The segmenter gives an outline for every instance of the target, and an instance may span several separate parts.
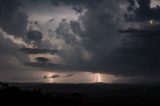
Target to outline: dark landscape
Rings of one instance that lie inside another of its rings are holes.
[[[153,84],[105,84],[101,83],[87,84],[53,84],[33,83],[10,83],[6,84],[2,83],[0,85],[0,100],[1,100],[0,104],[3,105],[30,105],[49,106],[70,105],[76,106],[89,105],[115,105],[122,104],[120,105],[131,104],[143,104],[141,105],[148,104],[152,105],[155,104],[160,104],[160,86]]]

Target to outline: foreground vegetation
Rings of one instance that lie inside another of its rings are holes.
[[[130,87],[121,89],[102,91],[101,89],[99,93],[103,93],[104,91],[104,95],[102,96],[94,96],[84,95],[84,94],[77,91],[76,92],[68,93],[44,93],[43,88],[34,88],[30,90],[23,90],[19,88],[14,86],[10,86],[6,84],[2,83],[0,83],[0,106],[8,105],[12,106],[16,105],[25,106],[37,105],[35,106],[53,106],[66,105],[73,106],[92,105],[100,105],[104,104],[108,105],[127,104],[160,104],[160,87],[152,87],[148,88],[142,87],[143,88],[135,87]],[[78,86],[83,86],[81,85],[75,85]],[[117,85],[116,85],[117,87],[119,86]],[[86,89],[88,89],[87,86]],[[105,88],[104,86],[103,90]]]

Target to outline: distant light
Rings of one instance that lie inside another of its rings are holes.
[[[54,83],[55,82],[53,78],[48,78],[48,83]],[[51,72],[50,71],[47,75],[47,77],[49,77],[55,74]]]
[[[155,21],[151,20],[148,22],[152,25],[155,23],[153,22]]]
[[[99,83],[102,82],[102,79],[100,74],[98,73],[96,73],[95,76],[95,82]]]
[[[98,82],[101,82],[101,77],[99,73],[97,74],[98,80]]]

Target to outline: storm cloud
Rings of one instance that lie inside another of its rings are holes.
[[[132,4],[131,1],[130,1],[130,11],[135,13],[134,19],[130,17],[130,19],[126,17],[127,21],[128,21],[137,23],[139,27],[137,27],[134,25],[124,30],[121,30],[120,33],[122,33],[125,35],[127,35],[126,39],[128,39],[128,44],[122,48],[117,49],[113,56],[113,57],[114,58],[110,57],[110,64],[113,64],[113,67],[111,67],[115,70],[123,70],[120,72],[123,72],[125,70],[130,70],[129,73],[125,72],[123,73],[129,76],[135,75],[144,76],[157,76],[160,74],[159,71],[159,45],[160,45],[159,41],[160,39],[159,34],[159,29],[160,27],[158,22],[159,20],[159,7],[151,8],[150,5],[151,0],[138,0],[134,1],[137,2],[139,7],[134,10],[131,9],[131,7],[135,6],[135,4]],[[153,24],[152,22],[153,20]]]
[[[28,17],[24,12],[19,9],[21,5],[19,1],[19,0],[12,1],[8,0],[1,0],[0,3],[0,25],[3,30],[12,35],[19,36],[23,37],[24,35],[27,31],[27,26],[28,20],[27,22]]]
[[[129,13],[133,13],[131,14],[126,14],[126,16],[127,20],[132,21],[145,21],[152,20],[159,21],[160,19],[160,14],[159,16],[160,10],[160,6],[157,5],[156,7],[152,8],[150,6],[152,0],[129,0],[128,3],[129,1],[130,5],[128,8]],[[136,2],[138,3],[138,7],[136,7]]]
[[[41,32],[37,31],[29,31],[27,34],[27,38],[31,41],[41,41],[43,36]]]
[[[110,0],[50,0],[43,1],[39,0],[29,0],[25,2],[21,0],[9,1],[11,0],[1,0],[0,5],[0,26],[3,32],[5,32],[7,37],[0,36],[2,45],[0,45],[1,48],[0,55],[8,54],[17,58],[20,63],[17,64],[21,66],[40,69],[47,69],[53,71],[57,70],[60,71],[66,71],[100,73],[108,74],[125,77],[133,77],[137,78],[142,77],[142,79],[151,78],[155,75],[157,81],[160,71],[159,73],[160,55],[159,44],[160,36],[159,38],[160,22],[160,6],[150,7],[152,0]],[[69,74],[64,77],[72,77],[72,74]],[[61,76],[53,76],[53,78],[58,78]],[[23,56],[20,59],[19,56]]]
[[[150,5],[151,0],[142,0],[130,1],[126,1],[126,3],[130,3],[129,5],[122,5],[123,1],[118,1],[100,1],[96,4],[96,8],[90,8],[95,5],[91,3],[90,5],[85,1],[84,6],[87,10],[83,15],[79,17],[79,21],[81,21],[85,30],[80,29],[78,24],[71,22],[72,29],[76,34],[82,38],[82,45],[88,52],[92,54],[92,58],[88,61],[75,61],[79,64],[77,68],[81,70],[88,70],[93,72],[97,72],[108,73],[123,76],[146,76],[159,74],[159,48],[158,50],[159,42],[159,25],[153,23],[159,20],[159,7],[151,8]],[[122,33],[118,32],[119,29],[123,29],[123,26],[128,27],[128,29],[133,27],[127,25],[134,22],[141,25],[139,29],[134,29],[134,25],[131,33],[132,34]],[[123,38],[128,40],[129,43],[125,46],[122,40]],[[135,13],[126,17],[127,12]],[[76,4],[71,1],[70,5]],[[150,23],[150,21],[151,20],[154,22]],[[122,8],[123,6],[127,9]],[[72,41],[74,40],[68,39]],[[145,24],[144,22],[145,19]]]

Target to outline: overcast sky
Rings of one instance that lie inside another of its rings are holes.
[[[133,83],[152,82],[159,82],[160,80],[160,24],[160,0],[0,0],[0,81],[9,82],[26,82],[69,83],[84,83],[103,82],[110,83],[129,82]]]

